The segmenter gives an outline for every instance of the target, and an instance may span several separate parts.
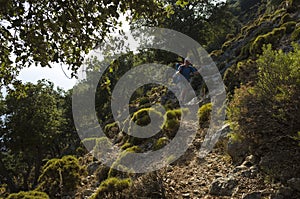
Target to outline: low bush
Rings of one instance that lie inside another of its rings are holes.
[[[211,109],[212,111],[212,104],[210,103],[208,103],[202,106],[198,109],[198,114],[199,122],[200,126],[202,126],[206,127],[210,119]]]
[[[99,187],[96,192],[89,198],[92,199],[101,199],[105,197],[116,198],[121,191],[130,187],[132,183],[131,179],[127,178],[128,179],[122,179],[116,178],[112,177],[114,178],[109,178],[101,183]]]
[[[60,159],[51,159],[43,166],[41,174],[38,180],[40,184],[37,190],[46,192],[51,198],[61,198],[63,194],[71,192],[75,190],[80,181],[82,175],[86,175],[86,169],[79,165],[78,159],[73,156],[65,156]]]
[[[8,196],[7,199],[49,199],[49,197],[46,193],[37,191],[30,191],[26,192],[22,191],[18,193],[13,193]]]
[[[233,126],[234,133],[239,134],[243,137],[247,138],[260,145],[266,141],[278,136],[293,136],[299,131],[300,127],[299,121],[300,117],[298,109],[300,102],[299,96],[300,94],[300,64],[300,47],[293,43],[294,51],[285,54],[282,50],[277,51],[272,49],[271,45],[263,47],[263,53],[256,62],[258,67],[258,80],[256,86],[242,86],[236,90],[232,101],[230,102],[228,116]]]

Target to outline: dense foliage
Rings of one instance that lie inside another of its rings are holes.
[[[281,50],[272,50],[271,45],[265,46],[263,54],[257,59],[258,71],[258,83],[253,87],[243,86],[235,91],[234,97],[230,104],[229,115],[231,121],[234,127],[235,132],[242,135],[244,137],[253,140],[256,144],[277,136],[297,136],[298,131],[300,130],[299,122],[299,112],[298,108],[300,103],[299,94],[300,94],[299,57],[300,54],[299,45],[293,44],[294,50],[286,54]]]

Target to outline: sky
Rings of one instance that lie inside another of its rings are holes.
[[[30,66],[32,67],[22,69],[17,79],[22,80],[23,83],[28,82],[37,83],[38,80],[45,79],[49,80],[54,83],[54,87],[59,87],[65,90],[67,90],[72,89],[76,82],[76,78],[68,79],[71,78],[71,71],[67,70],[67,66],[63,66],[63,70],[60,64],[51,64],[52,68],[46,67],[42,67]],[[65,70],[66,76],[64,73]]]

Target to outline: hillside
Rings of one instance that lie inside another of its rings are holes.
[[[96,111],[98,122],[103,129],[106,137],[93,136],[80,140],[77,135],[72,116],[72,92],[55,91],[52,84],[43,80],[36,84],[24,84],[9,92],[7,98],[0,101],[0,113],[8,117],[7,121],[0,120],[1,132],[9,132],[1,134],[0,141],[3,152],[0,157],[0,197],[12,199],[23,198],[65,198],[85,199],[116,198],[143,198],[240,199],[300,199],[300,33],[300,0],[275,0],[249,1],[230,0],[226,6],[236,29],[226,34],[221,31],[218,42],[209,42],[205,45],[221,74],[225,85],[227,97],[226,120],[219,131],[221,135],[213,150],[204,157],[199,157],[199,151],[210,128],[211,114],[214,103],[206,92],[207,88],[202,79],[193,78],[197,90],[196,109],[197,120],[192,122],[183,121],[183,117],[190,116],[189,107],[195,107],[188,103],[180,107],[178,99],[165,86],[152,84],[145,85],[136,90],[129,101],[129,115],[122,125],[114,120],[110,108],[114,86],[126,71],[153,58],[165,58],[163,62],[174,66],[174,55],[159,51],[140,54],[129,53],[111,64],[110,70],[106,73],[97,87],[95,98],[96,103],[93,107]],[[178,159],[172,154],[166,157],[163,150],[159,163],[168,165],[150,172],[137,172],[127,166],[131,161],[140,163],[139,168],[152,168],[151,161],[145,162],[129,157],[133,154],[146,153],[159,150],[169,145],[176,136],[181,126],[185,129],[182,139],[172,150],[189,145],[183,155]],[[142,127],[151,124],[151,115],[163,120],[159,133],[147,138],[132,136],[137,124]],[[112,169],[105,164],[107,160],[111,161]],[[163,21],[166,27],[174,22]],[[111,143],[114,150],[106,150]],[[159,104],[164,111],[155,106]],[[216,44],[222,40],[221,46]],[[34,129],[28,121],[34,124]]]
[[[223,137],[212,152],[202,160],[197,157],[197,152],[200,148],[207,128],[197,129],[191,127],[192,131],[197,131],[196,138],[193,144],[181,158],[165,168],[155,172],[142,175],[133,175],[131,187],[122,191],[117,191],[115,196],[108,194],[107,198],[115,197],[126,198],[242,198],[246,199],[253,198],[300,198],[300,179],[299,154],[300,150],[298,141],[286,134],[275,134],[267,136],[268,141],[263,141],[254,147],[252,142],[245,137],[239,140],[236,130],[228,130],[229,137]],[[227,35],[228,39],[223,44],[221,49],[210,52],[212,56],[224,77],[227,88],[229,98],[239,97],[233,95],[236,88],[242,85],[253,86],[257,84],[258,78],[258,69],[256,61],[262,52],[263,44],[271,43],[274,50],[282,49],[286,53],[293,50],[292,42],[300,42],[299,28],[300,20],[300,9],[296,1],[286,1],[277,6],[263,1],[261,4],[256,4],[243,13],[243,26],[237,35]],[[272,122],[267,118],[259,120],[263,125],[269,126],[273,124],[265,124],[264,120]],[[283,126],[271,127],[271,131]],[[254,130],[260,131],[259,127],[254,126]],[[295,111],[295,114],[299,113],[298,107]],[[299,103],[299,96],[298,99],[294,103]],[[261,117],[268,115],[255,115]]]

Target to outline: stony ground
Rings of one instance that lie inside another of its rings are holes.
[[[248,167],[244,165],[237,167],[232,165],[230,157],[224,153],[223,149],[215,149],[203,159],[197,159],[197,153],[201,146],[202,138],[200,130],[198,135],[192,145],[183,157],[176,162],[175,164],[168,167],[162,171],[165,193],[166,198],[205,198],[209,199],[218,198],[237,198],[239,199],[244,197],[248,194],[256,192],[260,192],[262,197],[269,197],[271,193],[274,193],[272,186],[268,184],[267,180],[256,171],[251,172],[250,166],[254,166],[249,164]],[[217,183],[227,179],[232,179],[238,184],[232,188],[232,192],[227,194],[221,192],[227,192],[221,188],[229,190],[230,188],[226,184],[230,185],[230,182]],[[213,181],[217,188],[216,192],[212,188]]]
[[[212,199],[252,199],[269,198],[278,190],[279,184],[272,184],[268,177],[262,175],[258,168],[253,162],[253,158],[249,157],[240,165],[233,165],[230,157],[225,152],[222,144],[217,144],[214,150],[203,159],[199,159],[197,155],[205,135],[205,130],[198,130],[191,124],[188,131],[198,131],[193,143],[182,157],[170,165],[151,174],[139,175],[135,175],[132,188],[121,193],[119,198],[178,198],[191,198],[195,199],[199,198]],[[99,185],[94,175],[92,174],[83,180],[81,189],[77,193],[76,198],[81,199],[87,198],[94,193]],[[88,157],[86,163],[91,165],[92,157]]]

